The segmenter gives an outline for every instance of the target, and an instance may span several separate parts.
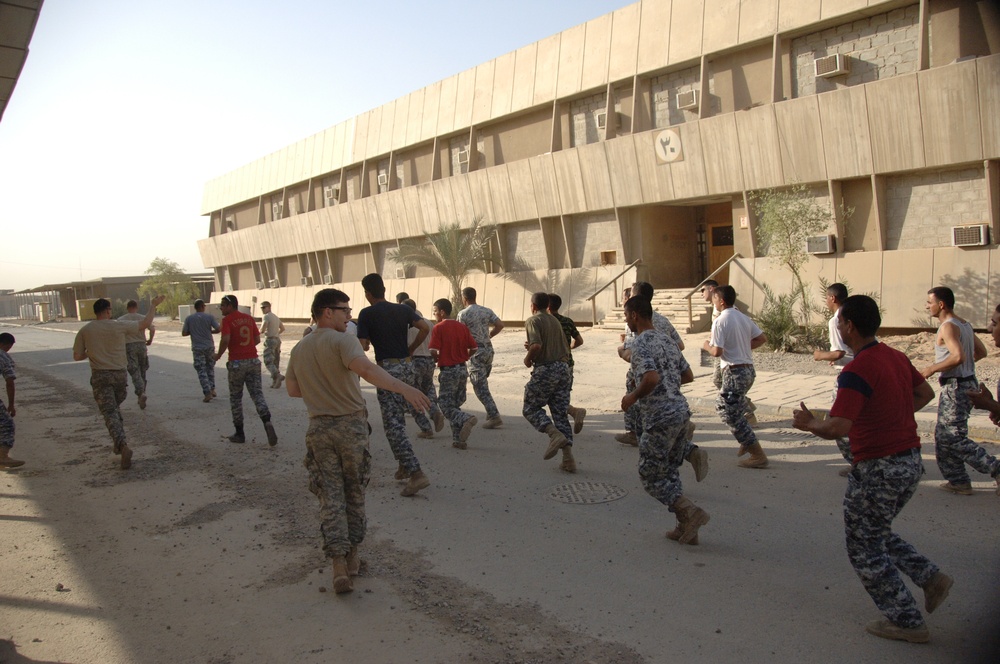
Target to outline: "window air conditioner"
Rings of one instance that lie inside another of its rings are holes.
[[[398,279],[405,279],[406,277],[405,268],[401,267],[395,267],[395,277]]]
[[[379,173],[377,179],[378,185],[384,187],[388,185],[388,175],[385,173]]]
[[[280,284],[278,280],[277,279],[273,279],[269,281],[269,284],[270,288],[278,288]]]
[[[328,285],[332,285],[334,282],[333,275],[331,274],[325,274],[323,280],[324,280],[324,284]]]
[[[689,90],[677,93],[676,98],[676,104],[678,109],[683,110],[696,110],[699,106],[699,90],[695,89]]]
[[[307,276],[305,277],[301,277],[300,280],[300,284],[304,286],[308,286],[312,285],[312,278]]]
[[[272,204],[272,217],[276,220],[282,217],[283,206],[281,202]]]
[[[255,284],[256,289],[263,289],[264,287],[264,282],[260,281],[256,281]]]
[[[596,120],[598,129],[605,129],[607,125],[607,113],[602,111],[596,114]]]
[[[458,162],[461,164],[467,164],[469,161],[469,150],[458,150]]]
[[[332,201],[336,202],[339,198],[339,187],[333,186],[328,186],[324,188],[324,196],[327,201]]]
[[[835,253],[836,249],[836,240],[835,236],[831,234],[825,235],[807,237],[807,253],[812,254],[828,254]]]
[[[830,78],[850,73],[850,58],[842,54],[835,54],[814,59],[815,76],[819,78]]]
[[[960,247],[967,246],[983,246],[989,244],[989,224],[975,224],[977,225],[957,226],[952,227],[952,246]]]

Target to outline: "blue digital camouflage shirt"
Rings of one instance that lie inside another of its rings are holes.
[[[652,392],[639,400],[644,428],[667,427],[680,425],[691,416],[686,398],[680,392],[682,373],[691,368],[675,342],[664,333],[657,330],[646,330],[635,337],[631,345],[631,357],[630,366],[638,384],[647,372],[656,371],[660,380]]]

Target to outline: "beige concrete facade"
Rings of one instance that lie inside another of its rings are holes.
[[[1000,100],[1000,11],[993,2],[966,0],[883,2],[856,0],[643,0],[423,88],[208,182],[201,211],[210,218],[209,237],[199,243],[204,263],[215,271],[217,290],[265,297],[289,317],[305,316],[313,291],[333,283],[359,300],[361,276],[374,270],[386,277],[389,290],[407,290],[423,308],[449,291],[442,278],[402,270],[385,257],[399,240],[435,232],[443,223],[481,218],[499,224],[498,247],[525,266],[519,273],[474,275],[481,301],[511,321],[527,315],[526,291],[559,290],[572,317],[590,318],[589,296],[636,259],[657,288],[693,287],[733,250],[743,255],[728,277],[752,311],[762,303],[754,278],[782,291],[789,279],[755,247],[755,219],[746,202],[748,191],[804,183],[831,208],[853,207],[852,217],[828,231],[836,237],[836,253],[814,256],[806,269],[815,279],[846,280],[854,290],[879,293],[889,327],[926,326],[922,305],[927,288],[942,282],[957,289],[960,313],[982,327],[1000,295]],[[983,247],[951,247],[953,225],[984,224],[993,232]],[[816,77],[814,60],[846,62],[850,70],[831,77]],[[597,297],[599,318],[618,296],[611,288]]]

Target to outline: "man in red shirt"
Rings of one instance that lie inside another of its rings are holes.
[[[866,631],[879,637],[921,643],[929,641],[929,632],[913,597],[900,575],[900,570],[924,590],[926,612],[931,613],[946,599],[953,580],[891,529],[892,521],[913,495],[924,471],[920,451],[920,441],[913,413],[931,401],[935,393],[903,353],[877,341],[876,336],[881,320],[877,303],[869,297],[857,294],[844,300],[837,325],[842,338],[853,350],[855,358],[840,373],[836,398],[827,420],[818,421],[803,403],[793,414],[794,426],[828,440],[848,437],[853,460],[844,500],[844,517],[848,557],[863,585],[887,620],[876,620],[866,625]]]
[[[256,347],[260,342],[260,336],[255,320],[249,315],[239,311],[237,298],[233,295],[225,295],[221,301],[221,310],[224,317],[222,321],[220,346],[215,356],[217,362],[228,348],[229,360],[226,364],[228,375],[231,411],[236,432],[227,439],[234,443],[245,443],[243,422],[242,398],[245,385],[264,425],[269,445],[274,446],[277,442],[277,437],[271,421],[271,416],[262,391],[261,366]]]
[[[451,426],[453,438],[453,447],[465,450],[472,429],[478,422],[477,418],[461,410],[461,406],[465,403],[468,377],[467,363],[472,353],[477,350],[477,345],[468,327],[463,323],[449,319],[452,311],[452,303],[447,299],[442,298],[433,303],[433,314],[438,323],[432,328],[429,348],[439,367],[439,388],[438,404]]]

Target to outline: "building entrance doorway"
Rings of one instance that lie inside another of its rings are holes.
[[[706,274],[710,274],[720,266],[734,254],[734,234],[731,202],[706,205],[702,208],[706,232]],[[717,275],[713,278],[721,284],[729,284],[729,266]]]

